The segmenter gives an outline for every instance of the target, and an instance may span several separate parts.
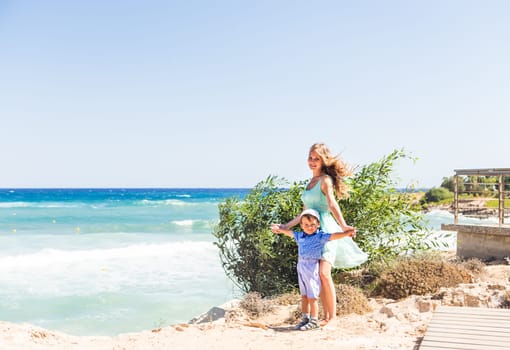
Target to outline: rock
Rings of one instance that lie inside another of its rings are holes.
[[[393,311],[390,307],[386,306],[383,306],[380,310],[379,312],[382,314],[384,314],[389,318],[394,317],[395,315]]]
[[[482,302],[482,301],[479,297],[467,294],[467,295],[464,296],[464,305],[462,306],[476,307],[480,307]]]
[[[433,308],[434,310],[433,303],[431,300],[427,300],[419,299],[416,304],[417,304],[418,311],[421,313],[425,312],[429,312],[433,310]]]
[[[481,307],[500,308],[505,298],[505,296],[508,291],[504,285],[503,288],[499,287],[494,288],[495,284],[483,282],[476,284],[462,284],[454,288],[442,288],[439,293],[442,297],[442,305],[462,306]]]
[[[229,310],[237,308],[239,304],[239,300],[235,299],[219,306],[212,307],[209,311],[196,317],[189,321],[190,324],[199,324],[217,321],[225,318],[226,314]]]
[[[220,319],[225,317],[226,310],[220,307],[213,307],[207,312],[197,317],[192,319],[189,323],[195,324],[199,324],[204,323],[216,321]]]

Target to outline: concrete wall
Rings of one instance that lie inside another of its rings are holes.
[[[457,256],[464,258],[468,258],[473,257],[482,259],[501,258],[510,257],[510,225],[488,225],[484,226],[478,225],[452,224],[442,224],[440,229],[444,230],[457,232]]]

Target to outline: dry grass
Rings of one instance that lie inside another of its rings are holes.
[[[302,313],[300,305],[293,310],[289,316],[289,318],[285,320],[288,323],[292,324],[296,323],[300,321],[302,317]],[[319,316],[321,316],[320,314]]]
[[[458,263],[469,271],[474,275],[477,276],[483,274],[485,269],[485,264],[480,260],[476,258],[471,258],[462,262]]]
[[[392,299],[402,299],[412,295],[423,295],[436,293],[441,287],[452,287],[462,283],[471,283],[474,277],[480,275],[484,272],[485,266],[483,262],[477,259],[471,259],[464,261],[449,260],[444,256],[435,254],[401,259],[394,261],[390,264],[384,263],[376,264],[356,270],[337,273],[334,277],[336,287],[337,305],[337,315],[362,314],[372,311],[367,296],[380,296]],[[294,323],[301,318],[301,296],[296,292],[263,298],[259,293],[248,293],[240,303],[241,310],[251,318],[255,319],[274,312],[278,307],[296,305],[287,322]],[[502,307],[510,307],[510,293],[508,293]]]
[[[263,299],[259,293],[254,292],[250,292],[245,295],[243,299],[240,303],[240,307],[251,317],[257,318],[270,312],[274,310],[274,304],[272,299]]]
[[[435,292],[442,287],[452,287],[462,283],[468,283],[472,282],[473,273],[461,264],[449,262],[442,260],[432,259],[426,258],[406,258],[398,261],[395,265],[381,275],[377,281],[373,294],[393,299],[401,299],[413,295],[424,295]]]
[[[510,308],[510,292],[506,292],[504,299],[501,304],[501,308],[506,308],[506,309]]]
[[[336,286],[337,308],[337,315],[346,315],[354,313],[359,314],[364,314],[368,312],[372,311],[368,299],[360,289],[349,285],[344,284],[340,284]]]
[[[301,296],[297,292],[295,293],[286,293],[272,298],[273,302],[278,305],[284,305],[284,306],[300,304],[301,300]]]

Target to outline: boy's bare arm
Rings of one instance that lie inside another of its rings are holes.
[[[354,228],[345,231],[341,233],[332,233],[330,239],[331,240],[336,240],[341,239],[347,237],[355,237],[356,233],[356,231]]]
[[[271,224],[271,231],[274,233],[283,234],[292,238],[294,237],[293,232],[292,230],[282,228],[283,225],[277,224]]]

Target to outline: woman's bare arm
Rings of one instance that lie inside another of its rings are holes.
[[[297,216],[292,219],[292,220],[285,224],[280,224],[280,228],[285,229],[290,229],[290,228],[295,226],[299,224],[300,220],[300,214],[297,215]],[[303,205],[303,210],[306,209],[305,205],[304,207]]]
[[[351,226],[347,225],[341,211],[339,206],[335,198],[332,180],[329,176],[325,176],[321,184],[321,191],[325,194],[327,201],[329,210],[335,219],[342,229],[343,231],[347,231],[354,228]]]

